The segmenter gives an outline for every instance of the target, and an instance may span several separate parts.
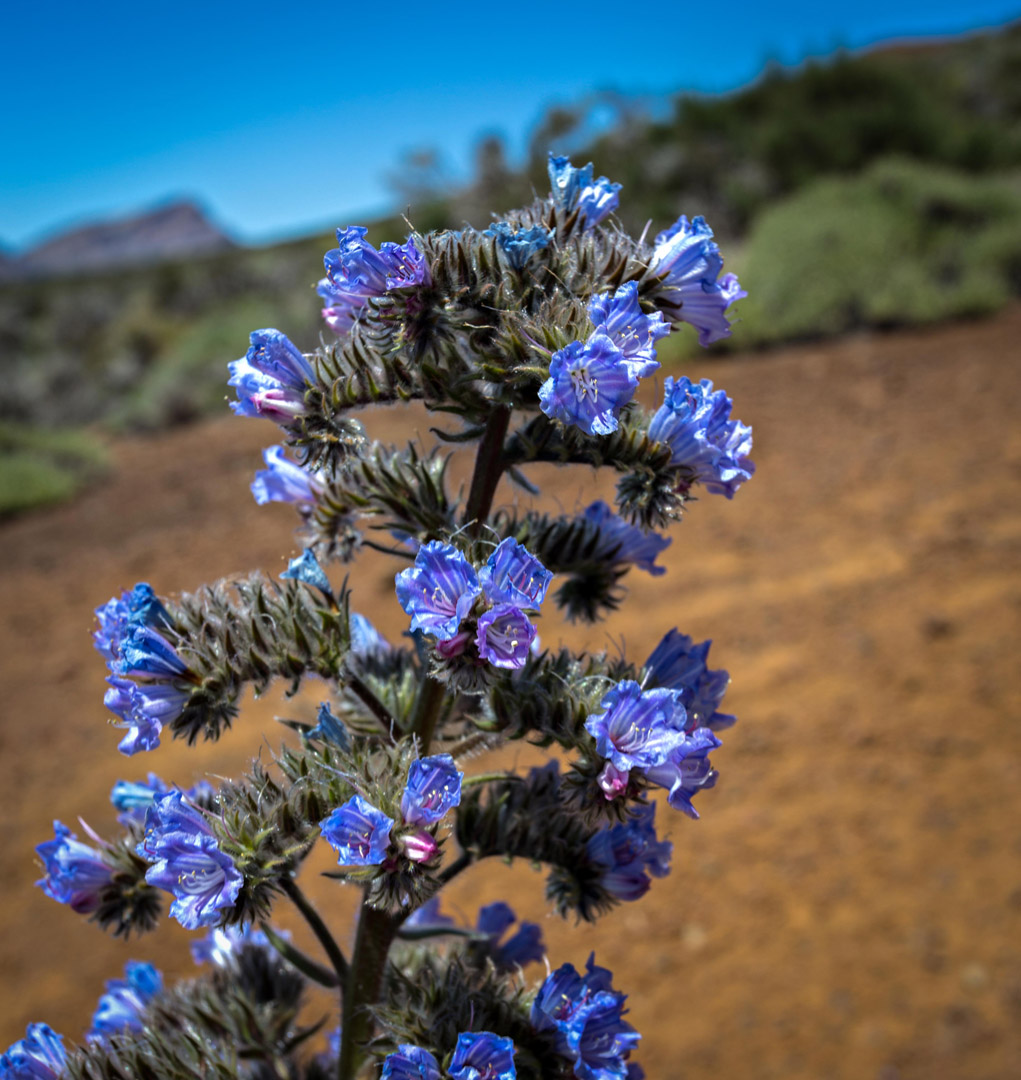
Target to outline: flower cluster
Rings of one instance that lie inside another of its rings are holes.
[[[391,291],[430,284],[429,267],[412,238],[402,245],[384,242],[378,251],[364,239],[368,230],[363,227],[348,227],[337,231],[338,248],[328,251],[324,258],[327,276],[318,283],[317,290],[326,303],[322,313],[327,325],[338,335],[347,334],[371,300],[379,299]]]
[[[237,415],[268,418],[286,427],[305,414],[305,396],[310,384],[315,383],[315,373],[307,358],[284,334],[274,328],[253,331],[250,337],[251,345],[244,357],[228,364],[231,376],[227,384],[235,388],[238,400],[231,403],[231,407]]]
[[[573,341],[552,355],[548,378],[539,390],[540,408],[550,418],[577,426],[588,434],[607,435],[617,430],[621,409],[632,400],[640,379],[653,373],[661,366],[656,358],[655,342],[670,332],[659,311],[647,316],[640,307],[637,283],[629,282],[611,294],[599,294],[589,302],[588,311],[595,330],[585,342]]]
[[[731,304],[748,294],[740,288],[735,274],[727,274],[718,280],[723,263],[718,246],[712,239],[713,231],[699,215],[690,222],[683,214],[672,227],[657,236],[649,267],[651,273],[660,277],[662,281],[657,302],[671,320],[687,322],[699,331],[699,343],[704,346],[731,335],[731,325],[726,313]]]
[[[575,213],[584,230],[595,226],[616,209],[619,203],[620,184],[611,182],[604,176],[593,180],[593,164],[589,163],[581,168],[572,167],[568,157],[556,156],[550,153],[548,163],[548,171],[554,203],[568,213]]]
[[[447,1074],[455,1080],[515,1080],[517,1073],[514,1061],[514,1044],[512,1039],[484,1031],[475,1033],[466,1032],[459,1034]],[[431,1052],[410,1044],[401,1044],[397,1052],[388,1056],[384,1061],[381,1080],[441,1080],[442,1074],[439,1063]]]
[[[631,771],[635,770],[649,782],[667,789],[669,804],[693,817],[698,816],[690,801],[700,788],[712,786],[716,778],[708,760],[708,753],[721,743],[708,728],[689,729],[681,691],[662,687],[645,690],[634,680],[623,680],[605,695],[600,704],[602,712],[590,715],[584,726],[595,740],[597,751],[606,761],[598,781],[607,799],[617,798],[628,790]]]
[[[433,541],[418,550],[414,566],[396,575],[397,598],[405,612],[412,616],[411,629],[437,638],[437,651],[446,658],[461,655],[474,643],[478,660],[500,668],[516,669],[524,666],[537,631],[525,612],[536,611],[543,602],[553,575],[518,542],[508,537],[497,546],[485,565],[477,571],[455,546]],[[474,626],[461,629],[474,611]]]
[[[641,1036],[623,1019],[625,995],[612,988],[612,975],[607,969],[595,966],[593,954],[587,962],[586,974],[581,976],[571,964],[565,964],[548,976],[539,990],[531,1009],[532,1024],[539,1030],[549,1030],[554,1034],[557,1051],[573,1063],[574,1075],[582,1080],[637,1080],[638,1074],[627,1060]]]
[[[186,799],[182,792],[173,790],[156,796],[146,813],[144,837],[137,847],[137,854],[151,864],[145,875],[147,883],[171,893],[175,897],[169,913],[188,929],[214,925],[220,921],[223,911],[233,907],[244,881],[232,858],[222,850],[204,813]]]
[[[163,982],[161,973],[149,963],[128,962],[125,969],[125,978],[110,980],[106,983],[106,992],[101,996],[87,1038],[94,1039],[120,1034],[128,1030],[140,1030],[143,1026],[142,1015],[148,1002],[162,990]]]
[[[411,863],[424,863],[431,859],[439,847],[431,828],[460,803],[463,772],[458,771],[451,755],[441,754],[415,760],[411,765],[400,805],[403,826],[396,839],[397,848]],[[342,866],[374,866],[383,864],[388,859],[395,821],[357,793],[320,823],[321,834],[338,853],[338,864]]]
[[[650,439],[670,446],[672,464],[685,470],[695,482],[703,483],[709,492],[731,498],[743,482],[751,478],[756,468],[748,457],[752,444],[752,428],[730,418],[732,402],[723,391],[713,391],[713,383],[705,378],[696,385],[683,376],[678,379],[668,377],[664,382],[665,402],[653,416],[649,428]]]

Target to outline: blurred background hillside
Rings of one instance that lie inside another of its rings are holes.
[[[547,150],[569,154],[623,184],[620,219],[634,233],[665,228],[681,213],[705,215],[750,296],[737,309],[741,330],[718,350],[762,348],[853,332],[987,315],[1021,294],[1021,23],[956,39],[879,47],[788,68],[769,66],[751,86],[725,95],[633,96],[597,92],[569,107],[550,108],[532,130],[524,167],[512,167],[504,141],[494,136],[478,141],[471,180],[457,181],[438,150],[416,150],[390,169],[395,203],[403,213],[368,223],[372,240],[401,239],[411,224],[420,230],[487,224],[493,211],[523,204],[545,189]],[[282,327],[302,348],[316,345],[320,331],[314,285],[322,255],[334,242],[329,232],[266,247],[240,247],[188,202],[177,202],[140,217],[72,230],[0,263],[0,461],[0,513],[65,497],[102,468],[103,452],[95,431],[158,430],[224,407],[224,363],[242,353],[251,328]],[[675,334],[662,351],[668,364],[698,350],[691,338]]]

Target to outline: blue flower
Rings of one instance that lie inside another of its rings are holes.
[[[584,512],[584,518],[598,527],[600,536],[593,558],[615,563],[629,563],[653,576],[659,576],[666,572],[666,568],[655,564],[658,555],[671,544],[671,538],[661,536],[654,532],[645,533],[619,516],[603,501],[595,501]]]
[[[511,604],[498,604],[479,616],[476,638],[476,645],[481,658],[496,667],[511,669],[521,669],[529,656],[531,646],[536,634],[536,628],[519,608]]]
[[[511,971],[528,963],[541,961],[546,952],[541,930],[538,924],[522,921],[516,931],[501,944],[504,935],[517,920],[516,914],[506,903],[499,901],[480,908],[475,927],[489,938],[486,951],[498,970]]]
[[[741,484],[753,475],[756,466],[748,458],[752,445],[752,428],[730,418],[732,403],[723,390],[714,392],[712,381],[704,379],[695,385],[683,375],[680,379],[666,378],[664,403],[653,416],[649,428],[649,439],[670,445],[673,464],[690,471],[694,482],[702,482],[708,491],[731,498]]]
[[[567,424],[574,424],[589,434],[605,435],[617,430],[620,409],[632,400],[638,380],[627,361],[608,335],[597,330],[586,342],[573,341],[552,355],[548,379],[539,390],[540,408],[547,416]]]
[[[338,866],[368,866],[381,864],[386,856],[394,820],[374,807],[359,795],[354,795],[346,804],[333,810],[329,816],[320,823],[321,834],[338,853]]]
[[[357,612],[351,612],[350,617],[351,652],[357,655],[365,655],[372,652],[387,652],[391,650],[391,645],[379,632],[367,617]]]
[[[169,913],[187,929],[213,925],[219,921],[223,909],[233,907],[243,884],[243,877],[228,854],[222,851],[204,814],[186,801],[180,791],[175,790],[155,797],[146,817],[144,837],[136,851],[151,864],[146,874],[147,883],[171,893],[175,897]]]
[[[401,814],[406,823],[426,826],[440,821],[449,810],[459,805],[461,797],[461,784],[465,773],[457,770],[454,760],[449,754],[440,754],[415,760],[410,766],[407,783],[401,802]]]
[[[155,630],[147,626],[129,625],[128,630],[120,642],[120,659],[109,666],[116,676],[139,676],[145,678],[160,678],[171,679],[190,674],[186,665],[169,642]]]
[[[389,1055],[384,1061],[380,1080],[441,1080],[440,1067],[434,1056],[427,1051],[411,1044],[399,1044],[397,1052]]]
[[[84,914],[94,912],[99,906],[104,888],[110,883],[112,871],[98,850],[82,842],[61,822],[54,821],[55,839],[38,845],[35,850],[43,860],[46,876],[35,883],[51,898],[68,905],[77,913]]]
[[[622,186],[618,183],[611,183],[605,176],[593,181],[593,166],[591,162],[582,168],[572,167],[568,157],[556,157],[551,153],[549,157],[548,172],[555,204],[569,212],[576,210],[584,228],[589,228],[599,223],[619,205],[618,192]]]
[[[118,821],[123,825],[143,822],[147,810],[151,806],[156,795],[165,793],[170,788],[160,777],[153,773],[149,773],[146,782],[117,781],[111,791],[110,800],[114,808],[119,811]]]
[[[309,361],[285,335],[274,329],[264,329],[250,333],[251,344],[245,357],[228,364],[231,376],[227,384],[236,388],[238,400],[230,403],[232,410],[239,415],[268,418],[287,425],[305,413],[304,398],[309,385],[315,382],[315,373]]]
[[[454,919],[440,911],[440,899],[439,895],[434,895],[431,899],[413,912],[404,923],[404,929],[413,928],[435,930],[443,928],[454,928],[456,924]]]
[[[0,1058],[0,1080],[58,1080],[63,1074],[67,1061],[67,1053],[63,1045],[63,1038],[44,1023],[28,1024],[26,1037],[14,1043]]]
[[[699,790],[713,787],[718,775],[708,760],[708,754],[720,744],[720,740],[707,728],[697,728],[685,736],[682,744],[672,750],[666,761],[648,768],[645,775],[650,782],[667,789],[669,805],[693,818],[700,817],[690,801]]]
[[[663,286],[656,300],[673,322],[685,321],[699,329],[699,344],[706,346],[731,334],[730,322],[725,313],[730,304],[748,294],[739,288],[736,276],[729,274],[716,281],[724,263],[711,231],[703,217],[695,217],[690,223],[683,214],[671,228],[657,236],[649,269],[652,273],[663,277]]]
[[[634,680],[623,680],[605,695],[600,704],[603,712],[589,716],[584,727],[595,738],[597,751],[621,773],[633,768],[645,770],[665,762],[675,748],[684,744],[684,709],[678,692],[666,689],[643,690]]]
[[[462,553],[451,545],[433,541],[422,546],[417,553],[414,566],[397,574],[395,579],[397,596],[403,611],[412,616],[411,631],[421,630],[442,640],[450,639],[456,634],[461,621],[468,613],[481,590],[477,574]]]
[[[329,704],[325,702],[320,704],[318,712],[316,725],[305,733],[304,738],[311,740],[332,743],[343,751],[350,749],[350,739],[345,726],[341,720],[332,714]]]
[[[650,685],[680,690],[687,715],[687,728],[705,727],[715,731],[725,730],[736,722],[736,717],[717,711],[731,679],[725,670],[709,671],[707,661],[711,640],[695,645],[692,638],[673,629],[664,637],[645,663],[646,680]]]
[[[106,984],[106,991],[100,998],[87,1038],[94,1039],[143,1029],[142,1015],[148,1002],[163,989],[162,974],[150,964],[139,962],[128,962],[125,969],[125,979],[109,980]]]
[[[497,547],[479,572],[479,581],[490,603],[507,603],[522,608],[539,608],[544,599],[553,576],[524,546],[512,538],[506,538]]]
[[[490,1032],[462,1033],[458,1036],[457,1045],[449,1067],[450,1076],[457,1080],[516,1080],[516,1069],[514,1063],[514,1044],[512,1039],[498,1036]]]
[[[217,927],[209,930],[205,938],[192,942],[190,946],[192,957],[196,964],[210,963],[217,967],[228,967],[244,947],[270,948],[270,942],[265,933],[248,925],[240,926]],[[279,934],[286,939],[290,937],[290,933],[282,929]]]
[[[104,696],[104,705],[122,720],[116,726],[129,728],[128,732],[118,745],[120,751],[129,756],[141,751],[153,750],[159,745],[162,728],[181,715],[192,691],[167,683],[140,683],[110,675],[107,680],[111,687]]]
[[[612,298],[609,293],[598,294],[589,301],[588,313],[595,328],[609,336],[637,378],[648,376],[661,366],[656,358],[655,341],[670,333],[670,327],[659,311],[647,316],[642,310],[638,298],[637,282],[630,282],[617,289]]]
[[[600,879],[601,884],[613,895],[623,901],[638,900],[651,886],[650,876],[662,877],[669,873],[673,845],[666,841],[659,841],[654,827],[655,803],[639,804],[637,809],[626,822],[602,829],[593,835],[587,845],[587,852],[591,860],[605,867]]]
[[[121,643],[132,627],[139,626],[168,629],[173,627],[172,619],[148,583],[140,582],[135,585],[130,592],[126,591],[94,610],[100,627],[92,633],[95,646],[107,659],[109,666],[120,657]]]
[[[628,1068],[626,1060],[641,1036],[622,1018],[626,995],[613,990],[611,972],[594,965],[590,955],[585,976],[580,975],[571,964],[565,964],[549,975],[540,988],[531,1008],[531,1022],[536,1029],[553,1031],[558,1052],[572,1061],[574,1075],[582,1080],[622,1080],[627,1074]]]
[[[346,333],[357,321],[360,314],[372,299],[378,299],[390,291],[429,283],[431,279],[428,265],[411,238],[403,245],[384,243],[378,251],[364,238],[368,230],[362,226],[336,230],[339,247],[326,253],[323,260],[328,275],[318,283],[317,292],[327,302],[322,314],[328,325],[339,335]]]
[[[284,448],[278,445],[267,448],[263,453],[267,469],[258,471],[251,485],[251,489],[257,504],[262,505],[274,501],[294,504],[300,506],[314,506],[324,489],[322,480],[285,456]]]
[[[516,270],[521,271],[533,256],[548,246],[555,231],[537,225],[527,229],[516,229],[507,222],[496,222],[485,230],[484,235],[496,238],[498,248],[502,251],[511,267]]]
[[[333,603],[334,597],[331,585],[314,552],[311,548],[305,548],[302,555],[290,560],[287,569],[280,574],[281,579],[289,579],[296,580],[320,590],[329,602]]]

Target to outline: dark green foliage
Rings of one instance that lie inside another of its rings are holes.
[[[200,736],[216,740],[237,714],[237,701],[245,684],[251,684],[260,693],[275,676],[290,680],[294,691],[304,674],[316,674],[329,680],[339,675],[349,643],[346,589],[341,591],[338,610],[326,606],[316,591],[293,580],[280,584],[258,573],[247,578],[221,582],[167,603],[175,623],[182,656],[194,676],[195,688],[183,712],[172,724],[173,735],[193,742]]]

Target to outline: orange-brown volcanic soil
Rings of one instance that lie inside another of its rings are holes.
[[[615,619],[594,628],[565,628],[547,616],[542,638],[602,646],[612,640],[640,660],[672,626],[714,643],[711,659],[734,677],[726,705],[741,718],[714,757],[722,779],[698,800],[699,823],[659,808],[675,845],[674,871],[637,904],[623,905],[595,927],[568,925],[544,914],[543,878],[525,865],[477,868],[459,880],[446,905],[473,917],[477,904],[506,895],[525,917],[543,919],[552,963],[583,963],[591,948],[631,996],[631,1019],[645,1037],[639,1057],[653,1080],[711,1074],[723,1078],[1004,1078],[1021,1076],[1021,696],[1017,671],[1021,510],[1018,503],[1021,307],[991,321],[698,365],[733,395],[736,415],[754,425],[758,475],[731,501],[705,496],[674,531],[664,578],[630,575],[631,599]],[[182,784],[201,774],[229,774],[282,735],[273,715],[308,716],[320,688],[291,704],[271,692],[220,743],[189,750],[178,743],[130,760],[120,756],[102,704],[104,667],[89,640],[92,608],[140,578],[167,594],[257,566],[278,572],[295,546],[289,507],[255,507],[247,484],[275,430],[268,423],[226,418],[115,447],[118,469],[108,483],[70,505],[1,526],[3,841],[0,1048],[22,1035],[29,1020],[45,1019],[75,1039],[84,1030],[102,985],[132,957],[152,959],[172,974],[193,971],[183,931],[171,924],[139,942],[114,941],[35,889],[34,844],[51,837],[50,820],[84,818],[101,831],[114,828],[107,795],[113,781],[155,771]],[[394,567],[370,552],[354,569],[355,604],[393,638],[407,625],[391,590]],[[302,880],[330,918],[346,928],[354,892],[316,874],[331,863],[326,851]],[[596,497],[592,473],[542,471],[547,496],[573,508]],[[419,412],[368,415],[373,435],[396,438],[425,425]],[[503,759],[528,761],[528,750],[511,747]]]

